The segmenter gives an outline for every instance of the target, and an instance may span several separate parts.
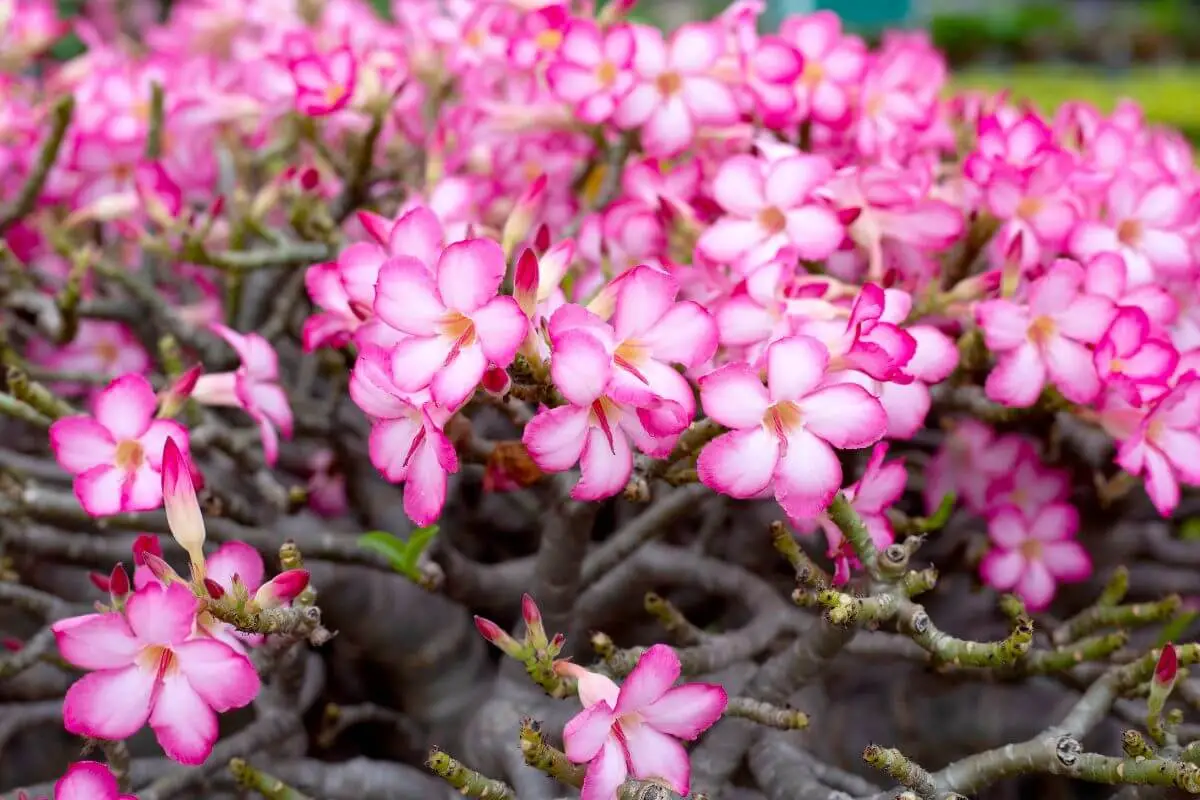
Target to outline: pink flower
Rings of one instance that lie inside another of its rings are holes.
[[[1035,403],[1049,379],[1072,402],[1089,403],[1099,394],[1101,386],[1087,346],[1100,338],[1112,317],[1111,303],[1105,298],[1087,294],[1083,292],[1084,271],[1076,262],[1060,259],[1045,275],[1030,286],[1027,307],[1006,299],[985,301],[976,306],[976,315],[989,348],[1000,355],[999,361],[988,377],[985,388],[989,398],[1011,407],[1028,407]]]
[[[241,334],[215,322],[209,327],[235,350],[242,362],[237,371],[200,375],[191,396],[197,401],[209,405],[240,407],[258,424],[262,438],[265,460],[272,466],[278,458],[278,428],[285,438],[291,438],[293,426],[293,416],[287,396],[279,384],[278,358],[274,349],[266,339],[256,333]]]
[[[1078,221],[1080,203],[1072,194],[1069,182],[1074,170],[1074,161],[1068,153],[1058,153],[1047,157],[1029,171],[1019,171],[1010,167],[999,168],[985,187],[985,201],[990,211],[1006,223],[998,235],[1000,241],[1009,242],[1017,236],[1023,236],[1020,255],[1022,267],[1030,268],[1041,261],[1044,255],[1059,252]]]
[[[572,105],[578,118],[587,124],[599,124],[607,120],[633,87],[635,79],[632,70],[634,54],[634,32],[631,26],[624,24],[616,25],[603,32],[590,20],[580,19],[571,21],[566,28],[555,56],[547,69],[546,77],[551,90],[559,100]]]
[[[1143,401],[1142,387],[1164,388],[1179,362],[1179,354],[1169,341],[1153,336],[1150,319],[1142,309],[1131,307],[1119,308],[1108,329],[1097,344],[1093,356],[1096,369],[1101,380],[1111,389],[1120,393],[1130,405],[1139,406]]]
[[[1131,474],[1143,476],[1149,498],[1163,516],[1169,516],[1180,501],[1180,479],[1190,485],[1200,485],[1200,381],[1192,374],[1182,380],[1169,392],[1156,400],[1131,436],[1119,445],[1116,463]]]
[[[819,341],[807,336],[793,336],[775,342],[766,350],[767,388],[746,363],[734,363],[721,367],[700,380],[701,401],[709,418],[734,430],[717,438],[702,450],[697,465],[700,480],[714,490],[737,498],[755,498],[774,485],[774,496],[787,513],[794,518],[814,517],[827,506],[842,484],[842,469],[834,448],[862,448],[879,440],[886,430],[886,416],[877,399],[853,383],[823,386],[830,353]]]
[[[1075,507],[1063,503],[1057,503],[1043,508],[1034,514],[1027,514],[1014,507],[1005,507],[996,512],[989,521],[989,536],[995,548],[986,555],[980,566],[980,574],[987,584],[1001,591],[1013,590],[1031,612],[1043,611],[1049,606],[1056,592],[1056,584],[1082,581],[1092,573],[1092,566],[1089,556],[1082,546],[1073,539],[1079,527],[1079,516]]]
[[[429,525],[439,517],[446,498],[448,474],[458,471],[458,460],[453,445],[441,430],[451,415],[447,409],[432,402],[428,391],[406,393],[397,388],[389,372],[390,356],[380,349],[366,349],[360,354],[351,375],[349,391],[353,400],[373,421],[369,442],[369,455],[374,466],[390,481],[405,484],[403,501],[405,512],[417,525]]]
[[[447,246],[438,259],[435,276],[413,258],[394,258],[381,268],[374,311],[387,324],[408,335],[398,343],[393,354],[392,378],[401,390],[412,392],[428,387],[435,403],[454,411],[466,401],[479,384],[489,363],[503,368],[509,366],[525,337],[530,324],[513,297],[496,295],[507,266],[499,244],[489,239],[472,239]]]
[[[933,513],[940,505],[944,496],[951,493],[970,510],[981,514],[988,507],[988,490],[996,479],[1010,471],[1017,462],[1020,452],[1020,439],[1014,436],[998,437],[994,431],[984,423],[971,419],[954,420],[940,447],[925,469],[924,499],[927,513]]]
[[[641,141],[647,155],[668,157],[679,154],[692,143],[700,125],[730,125],[738,121],[739,113],[736,99],[730,87],[712,75],[712,70],[725,51],[721,31],[713,24],[689,23],[676,30],[667,43],[659,29],[640,25],[635,27],[634,67],[638,82],[617,106],[613,120],[622,129],[640,128]]]
[[[61,778],[55,783],[53,800],[137,800],[135,795],[121,794],[117,780],[106,765],[90,761],[81,761],[72,764]]]
[[[796,82],[795,92],[799,107],[799,116],[839,128],[849,124],[851,117],[850,98],[858,89],[867,65],[866,47],[860,38],[843,34],[840,18],[833,11],[819,11],[808,15],[792,15],[783,21],[780,31],[782,38],[799,50],[803,60],[803,69]]]
[[[305,282],[309,297],[323,310],[306,320],[303,331],[303,342],[306,353],[323,346],[341,347],[353,337],[361,345],[369,342],[390,346],[394,337],[381,336],[380,328],[391,331],[375,320],[374,304],[380,268],[389,257],[410,256],[431,269],[443,247],[444,235],[441,223],[434,212],[423,206],[417,206],[393,220],[360,210],[358,218],[372,241],[355,243],[344,249],[335,261],[312,265],[305,274]]]
[[[986,494],[986,507],[983,514],[1005,506],[1014,506],[1030,516],[1048,505],[1069,500],[1071,486],[1070,477],[1065,471],[1046,466],[1039,456],[1032,441],[1015,435],[997,443],[997,447],[1006,447],[1011,440],[1017,443],[1017,457],[1008,470],[993,477]]]
[[[714,197],[726,213],[702,234],[697,245],[704,255],[718,262],[738,264],[744,271],[769,261],[781,248],[791,245],[801,259],[821,260],[833,253],[844,239],[845,229],[834,212],[812,196],[833,174],[832,164],[823,156],[799,155],[768,163],[749,155],[736,155],[723,162],[713,184]]]
[[[747,34],[743,34],[740,55],[745,84],[754,102],[753,109],[767,127],[780,128],[795,121],[797,107],[797,94],[793,86],[804,67],[804,61],[795,48],[781,37],[772,35],[758,37],[750,28]]]
[[[563,732],[566,755],[571,762],[588,765],[580,800],[615,800],[617,788],[632,774],[636,779],[660,779],[674,791],[687,796],[690,784],[690,765],[688,754],[678,739],[693,740],[719,720],[729,702],[725,690],[716,684],[694,683],[673,687],[681,672],[680,660],[672,649],[662,644],[649,647],[620,687],[605,677],[569,663],[559,662],[558,670],[578,679],[579,697],[585,709],[568,722]]]
[[[150,360],[140,342],[124,323],[90,319],[81,319],[76,337],[67,345],[57,346],[38,340],[31,342],[29,356],[31,361],[52,370],[81,372],[113,378],[129,373],[141,374],[150,366]],[[73,383],[57,383],[48,387],[60,393],[76,393],[83,387]]]
[[[312,52],[294,60],[289,60],[289,66],[296,88],[295,107],[303,114],[314,117],[329,115],[344,108],[352,99],[357,78],[357,60],[350,47],[342,47],[325,54]]]
[[[260,689],[259,676],[247,658],[219,641],[193,636],[199,601],[186,586],[177,582],[165,587],[152,582],[128,597],[123,613],[92,614],[60,620],[52,626],[62,657],[74,666],[91,671],[68,689],[64,705],[64,724],[69,733],[114,741],[130,738],[148,722],[169,757],[184,764],[200,764],[207,758],[218,735],[217,713],[249,705]]]
[[[92,516],[104,516],[124,512],[154,510],[162,503],[161,458],[165,441],[170,437],[186,453],[189,441],[187,430],[175,421],[154,418],[157,398],[150,383],[141,375],[121,376],[98,394],[93,403],[93,416],[73,416],[58,420],[49,428],[50,443],[59,464],[75,477],[74,490],[84,510]]]
[[[660,369],[669,369],[650,358],[646,360],[657,383],[649,384],[638,378],[635,365],[632,372],[619,364],[616,352],[617,333],[609,325],[579,306],[567,305],[556,311],[550,322],[552,380],[569,405],[543,409],[526,425],[521,441],[537,467],[546,472],[563,472],[578,463],[583,474],[570,495],[577,500],[596,500],[614,496],[626,486],[633,469],[631,442],[652,458],[668,455],[677,435],[691,420],[680,402],[655,394],[656,386],[673,392],[672,386],[661,379]],[[634,331],[645,321],[632,312],[627,319]],[[661,344],[674,344],[664,329]],[[690,312],[679,315],[686,320]]]
[[[1195,261],[1184,230],[1195,218],[1188,196],[1182,187],[1173,182],[1146,183],[1128,175],[1121,175],[1109,186],[1103,207],[1105,211],[1100,219],[1080,223],[1070,236],[1069,248],[1081,258],[1086,259],[1103,252],[1116,252],[1123,256],[1128,266],[1130,283],[1135,286],[1153,282],[1156,276],[1170,277],[1190,274]]]

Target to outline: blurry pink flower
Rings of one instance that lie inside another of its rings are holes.
[[[68,345],[56,346],[38,339],[31,343],[29,357],[32,362],[51,370],[84,373],[112,378],[128,373],[140,374],[148,368],[150,360],[139,340],[127,326],[120,322],[89,319],[81,319],[76,337]],[[74,383],[56,382],[50,389],[64,393],[73,393],[85,387]],[[98,394],[98,389],[89,393]]]
[[[886,38],[882,49],[869,61],[858,95],[859,116],[855,139],[859,151],[865,155],[900,155],[916,143],[915,135],[927,129],[935,119],[939,93],[945,79],[946,70],[944,60],[922,36],[902,36],[894,33]]]
[[[135,795],[121,794],[117,779],[105,764],[89,761],[81,761],[72,764],[55,784],[52,800],[137,800]]]
[[[1179,361],[1179,354],[1167,339],[1153,337],[1150,319],[1140,308],[1124,307],[1119,309],[1108,329],[1097,344],[1093,356],[1098,375],[1109,388],[1120,393],[1130,405],[1139,406],[1143,401],[1142,386],[1165,387]]]
[[[1070,236],[1069,248],[1081,258],[1086,259],[1103,252],[1116,252],[1123,256],[1128,267],[1129,282],[1132,287],[1154,282],[1156,278],[1175,277],[1189,274],[1195,262],[1185,231],[1194,221],[1195,213],[1184,188],[1173,182],[1148,183],[1123,174],[1111,183],[1106,194],[1101,219],[1081,222]]]
[[[348,510],[348,500],[346,492],[345,476],[336,465],[333,452],[327,448],[315,453],[308,462],[311,471],[307,487],[308,493],[308,505],[318,515],[328,518],[336,518]]]
[[[797,49],[802,57],[803,67],[795,86],[799,117],[835,127],[844,127],[851,119],[851,98],[858,88],[867,66],[867,53],[865,45],[859,37],[843,34],[840,17],[832,11],[820,11],[807,15],[791,15],[783,21],[780,31],[782,38]]]
[[[260,689],[259,676],[247,658],[221,642],[206,638],[192,638],[199,601],[185,585],[176,582],[166,587],[152,582],[129,597],[123,613],[92,614],[60,620],[52,626],[62,657],[72,665],[91,672],[70,686],[64,704],[64,725],[69,732],[82,736],[118,741],[131,737],[148,722],[169,757],[184,764],[200,764],[207,758],[218,735],[217,713],[249,705]]]
[[[390,481],[404,484],[404,512],[419,526],[429,525],[439,517],[446,498],[448,474],[458,471],[458,460],[453,445],[441,430],[451,415],[447,409],[434,403],[426,389],[410,394],[397,388],[390,374],[391,356],[385,351],[368,347],[359,356],[351,375],[349,390],[354,403],[373,419],[369,442],[369,454],[372,464]]]
[[[329,115],[344,108],[352,99],[357,78],[357,60],[350,47],[342,47],[325,54],[313,52],[288,62],[296,88],[295,106],[303,114],[314,117]]]
[[[635,27],[634,67],[638,81],[634,88],[618,103],[613,120],[622,129],[640,128],[641,141],[647,155],[667,157],[679,154],[693,142],[700,126],[709,125],[721,126],[734,124],[740,118],[737,103],[731,88],[712,75],[711,71],[724,52],[724,42],[721,32],[715,25],[704,23],[688,23],[676,30],[667,43],[659,29],[640,25]]]
[[[753,99],[753,110],[766,127],[781,128],[794,122],[796,118],[797,98],[794,84],[804,67],[804,61],[795,48],[781,37],[774,35],[759,36],[755,35],[743,36],[740,56],[745,85]]]
[[[570,22],[562,35],[562,42],[548,68],[546,76],[550,89],[559,100],[572,105],[578,118],[588,124],[599,124],[607,120],[633,87],[635,79],[632,70],[634,54],[634,33],[632,26],[621,24],[602,32],[591,20],[577,19]]]
[[[812,195],[833,175],[832,165],[824,156],[798,155],[769,163],[749,155],[734,155],[722,164],[713,182],[713,195],[726,213],[702,234],[697,245],[706,257],[718,262],[736,264],[744,272],[773,258],[780,249],[790,245],[801,259],[821,260],[833,253],[844,239],[845,230],[837,215]]]
[[[1023,600],[1028,610],[1035,612],[1046,610],[1056,593],[1056,584],[1082,581],[1092,573],[1092,564],[1087,552],[1074,538],[1079,526],[1079,517],[1075,507],[1063,503],[1048,505],[1030,516],[1013,506],[999,509],[989,520],[989,536],[995,548],[986,555],[980,566],[980,574],[987,584],[1001,591],[1011,590]]]
[[[977,127],[976,151],[967,158],[964,168],[970,178],[981,185],[989,182],[996,171],[1010,169],[1021,175],[1026,175],[1044,159],[1059,152],[1054,132],[1042,118],[1032,111],[1018,116],[995,113],[981,117]]]
[[[536,2],[530,12],[522,17],[520,24],[520,30],[514,33],[508,44],[508,56],[510,63],[520,71],[526,71],[544,63],[555,55],[563,47],[565,30],[571,21],[568,5],[548,0],[539,8]]]
[[[236,371],[200,375],[191,395],[192,399],[206,405],[240,407],[258,424],[262,437],[265,460],[271,466],[278,458],[278,428],[285,438],[291,438],[293,426],[292,410],[286,394],[279,384],[278,356],[270,343],[256,332],[242,334],[215,322],[209,327],[235,350],[243,363]]]
[[[1172,390],[1155,401],[1130,438],[1119,443],[1116,463],[1129,473],[1143,477],[1148,495],[1156,508],[1164,517],[1171,515],[1180,500],[1180,480],[1190,485],[1200,485],[1200,379],[1190,374],[1179,382]]]
[[[1117,306],[1130,306],[1140,308],[1156,327],[1171,325],[1180,314],[1180,303],[1162,286],[1156,283],[1143,284],[1139,286],[1132,286],[1128,279],[1128,269],[1125,259],[1117,253],[1106,252],[1096,255],[1085,264],[1085,288],[1088,293],[1108,298]]]
[[[359,212],[358,218],[371,241],[353,243],[340,253],[336,261],[317,264],[308,268],[304,279],[309,296],[323,310],[304,321],[303,340],[305,351],[310,352],[322,346],[341,347],[354,337],[360,345],[369,342],[386,346],[395,343],[377,329],[383,326],[375,320],[374,304],[380,268],[389,257],[409,256],[431,269],[443,247],[444,235],[441,223],[435,213],[425,206],[416,206],[393,220],[365,211]]]
[[[1005,299],[984,301],[976,306],[976,315],[988,347],[1000,356],[984,387],[989,398],[1011,407],[1029,407],[1035,403],[1049,379],[1071,402],[1088,403],[1099,394],[1101,386],[1087,345],[1096,342],[1107,328],[1113,313],[1110,300],[1083,292],[1084,271],[1076,262],[1060,259],[1045,275],[1030,286],[1027,306]]]
[[[392,379],[402,391],[417,391],[429,387],[433,401],[449,410],[457,410],[474,392],[490,363],[505,369],[512,361],[528,330],[529,322],[512,296],[496,296],[507,266],[499,244],[489,239],[472,239],[447,246],[438,259],[435,277],[417,260],[403,257],[390,260],[380,271],[374,310],[385,323],[408,335],[397,344],[393,354]]]
[[[680,659],[671,648],[660,644],[649,647],[620,687],[607,678],[565,661],[556,663],[558,671],[577,679],[583,711],[568,722],[563,733],[565,754],[573,763],[588,764],[580,800],[614,800],[618,787],[629,777],[660,780],[678,794],[687,795],[690,787],[690,760],[679,739],[694,740],[720,718],[729,702],[725,690],[717,684],[693,683],[674,686],[681,673]]]
[[[997,237],[1006,242],[1018,235],[1023,235],[1021,251],[1022,267],[1028,269],[1041,262],[1045,255],[1059,252],[1079,219],[1081,202],[1072,194],[1069,182],[1074,168],[1074,161],[1068,153],[1056,153],[1043,159],[1032,169],[1021,171],[1008,167],[998,169],[986,185],[984,196],[988,209],[1005,223]]]
[[[521,440],[537,468],[547,472],[563,472],[578,463],[583,476],[570,493],[575,500],[597,500],[613,496],[623,490],[633,470],[631,442],[648,455],[661,458],[669,453],[677,435],[691,421],[680,402],[657,395],[652,387],[631,376],[616,376],[628,371],[618,365],[615,354],[616,332],[606,323],[579,306],[566,305],[557,310],[550,323],[552,380],[569,404],[550,409],[543,408],[526,426]],[[654,362],[656,379],[657,368],[670,369]],[[644,322],[632,316],[630,322]]]
[[[737,498],[756,498],[773,485],[775,498],[789,515],[796,518],[813,517],[826,508],[842,484],[842,469],[834,448],[863,448],[879,440],[885,432],[886,416],[878,401],[860,386],[849,384],[822,386],[830,356],[822,343],[808,336],[793,336],[772,343],[767,350],[767,388],[747,364],[733,362],[700,379],[701,401],[710,418],[734,430],[715,439],[702,450],[697,465],[700,481],[716,491]]]
[[[972,419],[955,419],[946,434],[939,449],[926,467],[924,493],[926,512],[932,514],[939,506],[945,496],[952,493],[968,510],[982,514],[989,506],[989,491],[994,482],[1012,470],[1021,454],[1021,440],[1015,436],[999,436],[985,423]]]
[[[1021,437],[1005,437],[1018,443],[1018,454],[1010,469],[993,477],[986,494],[987,506],[984,513],[1007,506],[1015,507],[1023,511],[1027,516],[1031,516],[1048,505],[1068,500],[1071,487],[1070,476],[1062,470],[1049,467],[1042,461],[1032,441]]]
[[[161,461],[165,440],[171,437],[185,453],[188,446],[188,430],[174,421],[154,418],[158,399],[150,383],[143,376],[130,374],[119,378],[97,395],[93,403],[93,416],[75,416],[59,419],[49,428],[50,443],[60,466],[75,477],[74,490],[84,510],[93,517],[125,512],[154,510],[162,504]]]

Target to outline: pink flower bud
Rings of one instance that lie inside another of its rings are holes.
[[[144,552],[142,556],[142,562],[150,571],[155,578],[165,583],[171,583],[177,581],[182,581],[179,575],[174,570],[164,559],[159,556],[149,552]]]
[[[161,544],[158,537],[150,534],[141,534],[136,538],[132,549],[135,563],[141,565],[146,563],[144,556],[148,553],[160,557],[162,556],[162,552]]]
[[[477,615],[473,617],[475,625],[478,631],[489,643],[497,644],[509,635],[494,622]]]
[[[225,594],[224,588],[214,580],[206,577],[203,581],[203,584],[208,594],[212,599],[217,600],[221,599]]]
[[[533,248],[537,254],[543,254],[551,247],[551,236],[550,231],[547,225],[543,223],[537,229],[534,236]]]
[[[110,584],[110,578],[97,572],[89,572],[88,575],[89,579],[96,588],[103,592],[109,592]]]
[[[482,378],[481,384],[485,390],[495,397],[504,397],[508,392],[511,386],[511,378],[506,370],[493,365],[486,369]]]
[[[158,413],[159,418],[167,419],[175,416],[182,408],[187,399],[191,396],[203,371],[202,365],[198,364],[185,371],[175,382],[160,393],[160,409]]]
[[[512,253],[517,244],[527,236],[544,199],[547,182],[547,176],[543,173],[522,193],[505,223],[502,234],[502,247],[506,256]]]
[[[533,598],[527,592],[522,597],[522,614],[527,626],[531,627],[542,625],[542,618],[539,610]]]
[[[280,607],[290,604],[308,585],[310,576],[307,570],[293,569],[281,573],[258,589],[254,597],[254,601],[261,609]]]
[[[861,207],[851,207],[837,210],[837,215],[839,220],[843,226],[848,227],[854,223],[861,215],[862,211]]]
[[[108,579],[109,586],[108,591],[115,598],[121,598],[127,595],[131,589],[130,581],[123,565],[118,562],[114,567]]]
[[[1161,686],[1169,686],[1173,684],[1177,676],[1178,670],[1178,657],[1176,649],[1173,644],[1168,642],[1162,649],[1154,673],[1154,682]]]
[[[191,475],[190,465],[173,439],[169,437],[165,441],[162,459],[162,490],[168,525],[175,539],[189,555],[194,569],[202,567],[204,563],[203,546],[206,536],[205,526]]]
[[[533,250],[527,248],[522,253],[518,260],[515,273],[514,286],[514,298],[526,316],[532,319],[536,309],[539,280],[539,261]]]
[[[10,652],[16,653],[24,649],[24,644],[21,640],[11,637],[6,637],[0,640],[0,647]]]

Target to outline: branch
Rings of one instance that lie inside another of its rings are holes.
[[[75,101],[73,95],[65,95],[58,100],[51,109],[51,125],[49,134],[43,142],[31,171],[26,178],[14,200],[0,208],[0,235],[33,211],[50,171],[56,162],[68,127],[72,119]]]
[[[514,790],[502,781],[488,778],[460,763],[441,750],[434,748],[429,754],[426,764],[435,774],[442,778],[464,796],[486,800],[517,800]]]

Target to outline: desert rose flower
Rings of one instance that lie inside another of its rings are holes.
[[[603,33],[591,20],[571,20],[564,30],[561,42],[545,74],[551,90],[560,100],[571,105],[579,119],[588,124],[600,124],[610,118],[617,106],[634,86],[635,79],[632,70],[635,45],[633,28],[625,24],[615,25]]]
[[[1030,611],[1041,611],[1047,608],[1054,597],[1057,583],[1081,581],[1091,574],[1092,566],[1088,554],[1074,538],[1079,526],[1078,513],[1074,507],[1062,502],[1044,507],[1031,516],[1012,506],[1000,509],[990,519],[988,531],[995,548],[987,554],[980,566],[981,576],[988,585],[1003,591],[1012,590],[1021,598]]]
[[[700,480],[715,491],[737,498],[755,498],[773,487],[774,496],[792,518],[813,517],[825,508],[842,485],[842,469],[834,448],[863,448],[881,439],[886,429],[886,415],[878,400],[860,386],[848,384],[823,385],[830,356],[825,346],[811,336],[793,336],[775,342],[767,349],[767,387],[745,362],[725,365],[700,380],[701,401],[710,418],[734,430],[710,442],[701,453],[697,465]]]
[[[154,510],[162,504],[161,461],[165,441],[172,438],[182,452],[186,452],[189,440],[187,430],[174,421],[154,418],[158,400],[152,386],[144,377],[130,374],[115,380],[94,399],[92,416],[70,416],[58,420],[50,427],[50,443],[59,464],[75,477],[74,490],[84,510],[92,516],[102,516],[125,512]]]
[[[64,724],[69,733],[114,741],[128,739],[148,722],[169,757],[184,764],[200,764],[207,758],[218,735],[217,713],[249,705],[260,689],[259,676],[247,658],[218,640],[193,637],[199,601],[185,585],[149,583],[128,598],[123,613],[93,614],[61,620],[52,627],[63,659],[89,673],[69,687],[64,705]]]
[[[1200,485],[1200,381],[1193,375],[1189,375],[1153,404],[1132,435],[1120,443],[1116,459],[1117,464],[1131,474],[1142,476],[1150,499],[1161,514],[1168,517],[1179,503],[1181,480],[1189,485]]]
[[[137,800],[135,795],[121,794],[117,780],[106,765],[91,761],[80,761],[71,765],[66,772],[55,784],[52,798],[41,797],[37,800]],[[22,792],[19,797],[25,797]]]
[[[585,709],[566,724],[564,732],[565,752],[572,762],[588,765],[580,800],[614,800],[618,788],[629,776],[643,780],[658,779],[683,796],[689,794],[690,760],[679,739],[694,740],[718,720],[729,702],[724,689],[715,684],[695,683],[673,686],[682,673],[679,658],[671,648],[660,644],[648,648],[620,688],[608,678],[567,662],[557,662],[557,670],[578,680],[579,698]]]

